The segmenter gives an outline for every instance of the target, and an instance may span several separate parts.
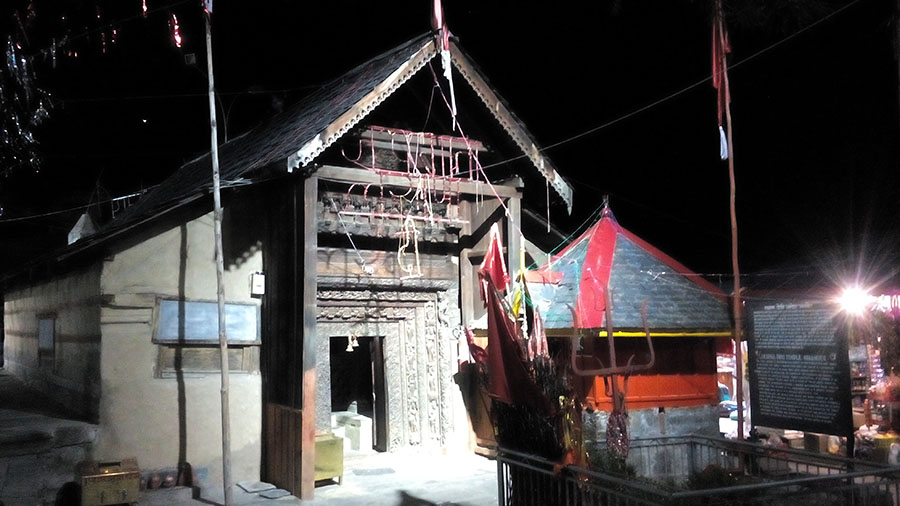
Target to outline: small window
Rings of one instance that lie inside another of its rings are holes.
[[[175,377],[181,374],[202,375],[219,372],[221,359],[218,344],[218,306],[217,302],[168,299],[159,298],[157,302],[156,317],[154,324],[153,340],[158,346],[156,377],[163,378]],[[225,303],[226,334],[228,339],[228,357],[229,371],[233,373],[259,373],[260,305],[241,303]]]
[[[216,302],[159,299],[157,307],[154,342],[158,344],[166,344],[213,345],[218,344],[218,306]],[[260,345],[260,329],[259,306],[254,304],[225,303],[226,333],[229,345]]]
[[[156,371],[156,377],[163,378],[171,378],[183,374],[194,376],[201,376],[220,372],[220,348],[212,346],[159,345],[159,350]],[[240,373],[259,373],[259,346],[228,347],[228,354],[229,372],[233,374]]]
[[[54,361],[55,353],[55,316],[43,316],[38,318],[38,352],[39,362],[41,366],[52,366]]]

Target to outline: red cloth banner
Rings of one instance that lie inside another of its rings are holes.
[[[489,377],[488,392],[490,396],[502,402],[513,405],[523,405],[550,412],[550,404],[539,388],[534,383],[524,365],[521,347],[517,341],[515,328],[492,281],[482,274],[482,279],[486,287],[488,323],[487,365]]]
[[[726,56],[731,50],[727,32],[725,26],[721,0],[716,0],[714,8],[713,24],[712,29],[712,82],[717,91],[717,110],[718,124],[720,127],[724,124],[723,119],[724,112],[728,101],[725,81],[727,68]]]
[[[488,289],[484,279],[489,279],[498,290],[506,290],[510,280],[503,256],[503,248],[498,225],[495,223],[491,226],[490,233],[490,243],[488,249],[479,270],[479,275],[483,277],[482,282],[482,299],[487,305],[488,301]]]

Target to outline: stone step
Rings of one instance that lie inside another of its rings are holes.
[[[98,426],[80,421],[61,419],[4,409],[0,409],[0,457],[37,454],[59,448],[81,445],[89,445],[93,443],[99,430]]]

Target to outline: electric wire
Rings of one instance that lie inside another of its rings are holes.
[[[625,120],[679,96],[711,80],[713,76],[709,76],[677,91],[617,118],[552,144],[539,148],[541,152],[563,145]],[[732,70],[765,54],[861,2],[862,0],[853,1],[774,43],[731,65]],[[66,209],[19,217],[0,219],[0,224],[36,219],[85,209],[92,206],[138,195],[142,192],[122,196]],[[594,218],[601,208],[597,208],[591,215],[561,242],[551,250],[550,254],[560,249],[588,223]],[[474,170],[483,170],[508,163],[527,156],[524,154],[483,166],[478,163],[478,168],[468,171],[469,175]],[[206,96],[198,93],[194,94],[139,96],[117,98],[112,100],[163,98],[177,96]],[[69,38],[74,40],[111,27],[113,22],[101,27]],[[429,62],[429,66],[436,84],[446,105],[450,106],[434,71]],[[68,101],[98,101],[106,99],[99,97],[80,99],[64,99]],[[150,12],[166,9],[186,3],[190,0],[186,0],[164,7],[153,9]],[[265,92],[227,92],[221,94],[256,94],[276,91],[270,90]],[[143,14],[118,21],[117,23],[124,23],[143,17]],[[302,87],[279,90],[285,92],[315,87],[311,85]],[[521,234],[520,225],[510,220]],[[485,175],[485,180],[493,191],[493,186]],[[501,205],[509,212],[502,200],[497,198]],[[722,276],[722,274],[703,274],[713,276]],[[430,117],[431,99],[428,112]],[[155,187],[149,187],[146,191]]]
[[[143,190],[143,191],[131,193],[123,196],[115,197],[68,208],[29,215],[10,218],[4,218],[0,219],[0,224],[18,222],[43,218],[72,212],[87,209],[98,205],[142,195],[144,193],[154,188],[159,185],[154,185]]]
[[[712,76],[708,76],[664,97],[607,122],[551,144],[541,147],[538,151],[543,152],[571,142],[621,122],[684,94],[712,80]],[[755,59],[771,51],[776,48],[861,2],[863,0],[854,0],[806,26],[745,58],[731,64],[729,68],[734,69]],[[527,157],[526,153],[487,165],[480,168],[487,169]]]
[[[201,93],[184,93],[153,95],[138,95],[115,97],[95,97],[73,98],[55,98],[56,101],[64,103],[87,103],[148,100],[182,98],[208,97],[208,93]],[[312,89],[318,89],[324,86],[325,82],[288,88],[257,90],[235,91],[216,91],[217,96],[240,96],[263,95],[271,93],[289,93]]]
[[[119,25],[146,18],[152,13],[169,10],[175,7],[194,2],[196,0],[181,0],[161,7],[149,8],[146,13],[142,13],[120,19],[116,21],[106,23],[96,28],[87,30],[67,37],[69,41],[84,39],[90,36],[118,26]],[[36,51],[32,52],[29,56],[34,56],[38,54],[43,55],[46,51],[51,51],[51,47],[46,46]]]

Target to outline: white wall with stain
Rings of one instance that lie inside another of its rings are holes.
[[[142,469],[174,468],[182,458],[191,464],[200,478],[203,496],[213,499],[222,494],[220,373],[186,373],[177,377],[161,377],[157,374],[159,347],[152,342],[155,311],[160,297],[202,301],[216,301],[213,221],[211,213],[160,234],[119,253],[104,262],[100,284],[104,302],[101,314],[102,347],[100,421],[102,430],[96,445],[96,458],[108,459],[136,456]],[[232,466],[233,481],[258,480],[260,476],[262,417],[260,373],[233,372],[229,377]],[[260,303],[250,295],[250,274],[262,270],[262,254],[257,247],[241,256],[241,262],[225,267],[225,294],[227,303]]]

